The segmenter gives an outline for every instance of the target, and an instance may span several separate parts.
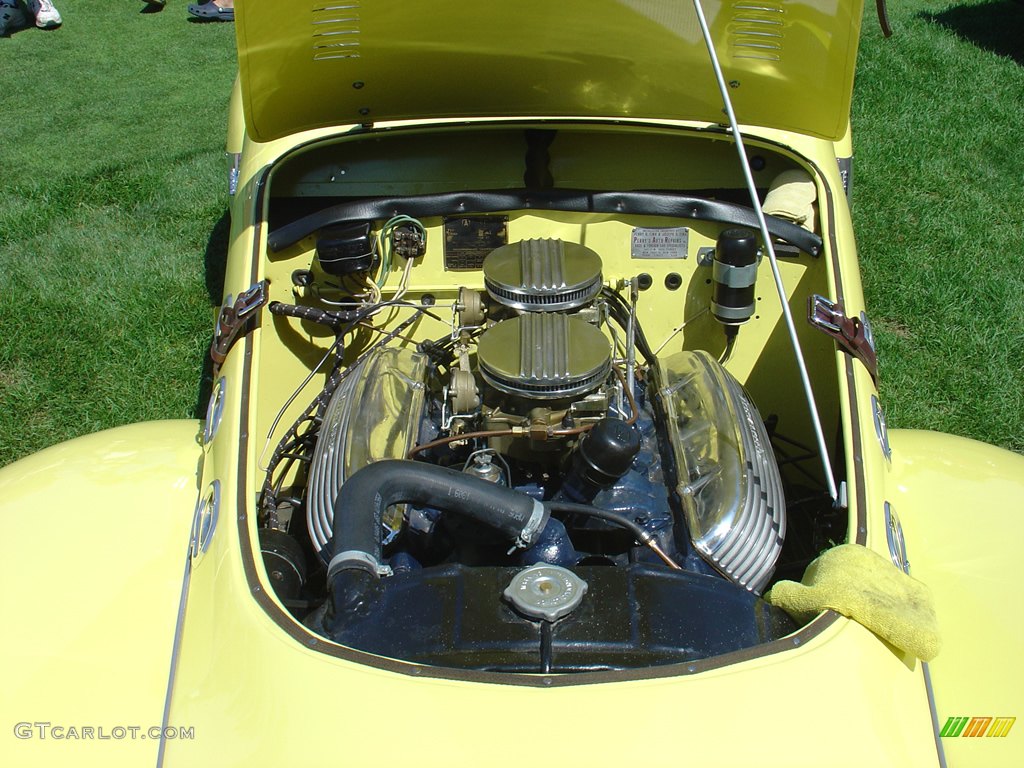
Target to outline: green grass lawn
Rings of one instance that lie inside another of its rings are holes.
[[[854,212],[867,299],[881,349],[882,392],[892,426],[942,429],[1024,452],[1024,121],[1024,3],[1008,0],[956,3],[922,0],[889,2],[896,35],[884,41],[868,11],[858,68],[853,115],[856,158]]]
[[[0,90],[4,134],[0,154],[0,465],[61,440],[117,424],[196,415],[221,261],[226,247],[226,165],[222,154],[227,99],[235,68],[233,25],[189,23],[183,2],[173,1],[160,13],[142,13],[143,3],[57,0],[66,25],[54,32],[27,30],[0,41],[0,64],[7,76]],[[959,433],[1024,452],[1024,208],[1020,189],[1024,176],[1020,115],[1024,104],[1024,5],[1010,0],[955,5],[925,0],[896,0],[890,9],[897,36],[883,40],[870,8],[866,14],[854,112],[856,155],[855,212],[868,301],[881,347],[883,393],[893,426],[930,428]]]
[[[224,253],[227,168],[223,152],[228,96],[236,67],[233,25],[188,23],[184,3],[171,1],[161,13],[142,13],[143,3],[57,0],[65,26],[55,31],[24,30],[0,41],[0,66],[8,74],[0,92],[4,139],[0,144],[0,414],[0,464],[70,437],[122,423],[194,415],[212,317],[204,270],[207,251]]]

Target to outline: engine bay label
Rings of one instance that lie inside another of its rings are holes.
[[[631,259],[686,259],[688,254],[688,241],[689,229],[685,227],[659,228],[639,228],[633,228],[631,242]]]
[[[507,243],[507,216],[478,216],[476,217],[445,217],[444,222],[444,258],[446,270],[477,270],[481,268],[485,257],[493,250]]]

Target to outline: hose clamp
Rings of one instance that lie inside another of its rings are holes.
[[[517,549],[527,549],[534,544],[540,533],[546,525],[549,515],[549,511],[546,506],[537,500],[533,500],[533,509],[530,518],[520,532],[508,554],[512,553]]]
[[[366,571],[377,577],[384,577],[393,575],[393,571],[390,566],[381,564],[378,560],[368,553],[356,550],[349,550],[336,554],[328,564],[327,579],[328,584],[338,572],[348,569],[357,569]]]

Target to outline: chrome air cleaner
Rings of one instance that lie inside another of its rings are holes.
[[[501,304],[525,311],[563,311],[576,309],[590,302],[600,291],[602,284],[602,265],[600,257],[593,251],[585,246],[556,239],[536,239],[515,242],[496,249],[486,257],[483,267],[486,288],[491,297]]]
[[[543,400],[582,395],[594,389],[609,375],[611,363],[611,348],[609,342],[597,328],[573,316],[554,313],[530,313],[501,322],[484,332],[478,343],[478,360],[480,372],[484,379],[497,390],[530,399]]]

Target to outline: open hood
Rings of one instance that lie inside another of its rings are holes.
[[[247,125],[251,138],[264,142],[302,130],[334,125],[408,119],[539,116],[672,119],[723,122],[722,104],[691,0],[491,0],[487,2],[392,0],[316,0],[300,4],[247,0],[236,8],[239,60]],[[704,7],[740,122],[838,140],[848,120],[863,0],[706,0]]]

